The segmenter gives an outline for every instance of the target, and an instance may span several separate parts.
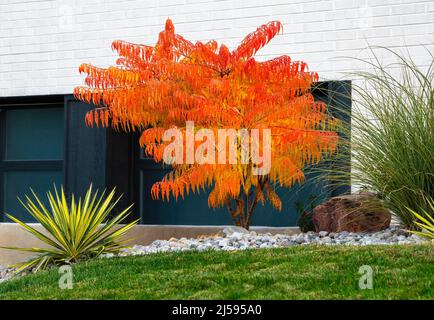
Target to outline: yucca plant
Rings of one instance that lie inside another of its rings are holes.
[[[49,207],[45,206],[32,190],[33,199],[26,195],[26,201],[19,200],[23,206],[45,229],[46,233],[42,233],[11,215],[7,214],[8,218],[20,225],[33,235],[50,246],[50,248],[28,248],[6,247],[2,248],[36,253],[38,255],[31,260],[13,265],[19,272],[30,269],[35,271],[49,267],[47,266],[68,264],[87,259],[97,257],[104,253],[114,253],[126,246],[123,237],[138,221],[134,221],[122,226],[118,225],[130,214],[131,206],[127,208],[112,218],[111,214],[120,197],[114,200],[115,188],[107,196],[105,191],[98,197],[98,191],[94,192],[90,186],[83,200],[79,198],[77,202],[73,195],[69,202],[62,187],[59,193],[55,187],[53,192],[47,192]]]
[[[421,209],[420,213],[419,213],[412,209],[408,208],[409,212],[413,215],[415,219],[414,224],[420,228],[420,231],[416,231],[412,230],[410,232],[426,238],[434,239],[434,198],[428,198],[427,203],[429,207],[430,212],[424,209]]]

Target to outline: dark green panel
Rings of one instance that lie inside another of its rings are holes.
[[[160,180],[167,171],[159,169],[151,169],[141,171],[139,179],[141,186],[140,201],[141,223],[145,224],[194,225],[231,225],[232,221],[226,207],[216,209],[208,207],[207,201],[209,192],[205,190],[199,194],[189,194],[183,201],[180,197],[177,202],[172,196],[168,202],[166,201],[152,199],[150,191],[153,183]],[[325,184],[319,186],[317,180],[311,177],[301,186],[297,185],[290,189],[277,187],[276,191],[283,203],[283,208],[280,212],[275,209],[267,202],[263,206],[260,202],[256,207],[252,221],[252,225],[263,226],[292,226],[296,225],[298,218],[298,213],[295,206],[297,202],[306,203],[311,195],[321,198],[325,198],[331,195]]]
[[[17,198],[25,199],[25,195],[31,195],[30,187],[45,202],[47,190],[52,190],[55,184],[58,189],[62,185],[63,175],[61,171],[10,171],[4,173],[4,205],[3,203],[4,212],[12,215],[26,222],[34,222],[34,220],[21,205]]]
[[[106,185],[106,134],[107,130],[102,128],[92,128],[85,125],[85,113],[92,108],[88,104],[76,101],[72,98],[66,98],[67,127],[66,150],[65,158],[66,164],[66,180],[65,182],[67,193],[73,193],[78,196],[83,196],[92,182],[95,189],[104,189]]]
[[[107,135],[107,153],[106,164],[107,170],[106,183],[106,187],[110,190],[116,187],[116,191],[118,195],[122,195],[122,197],[114,209],[115,212],[123,210],[131,205],[134,201],[131,188],[133,183],[134,177],[131,160],[133,152],[131,134],[124,132],[120,132],[113,130],[108,130]],[[133,220],[136,218],[132,215],[128,217],[129,220]]]
[[[14,109],[6,111],[6,133],[5,160],[32,160],[63,159],[64,139],[64,125],[63,108],[25,108],[21,109]]]
[[[169,224],[174,225],[178,224],[185,225],[208,225],[231,224],[231,220],[229,214],[222,209],[209,209],[207,203],[207,197],[203,194],[191,194],[186,196],[185,200],[179,199],[176,201],[172,196],[168,202],[164,202],[160,200],[155,200],[151,198],[151,188],[154,182],[159,181],[167,171],[150,169],[141,171],[139,179],[141,185],[140,199],[141,223],[146,224]]]
[[[328,82],[328,88],[330,100],[329,110],[333,116],[339,119],[343,122],[351,126],[351,114],[352,96],[351,81],[346,80],[344,81],[334,81]],[[341,159],[338,164],[333,164],[336,166],[340,166],[339,170],[351,171],[351,154],[349,150],[338,150]],[[346,194],[351,192],[351,180],[349,174],[345,184],[340,180],[339,186],[333,190],[332,196],[337,196],[341,194]],[[347,141],[350,141],[351,137],[346,133],[339,133],[340,138],[342,138]]]

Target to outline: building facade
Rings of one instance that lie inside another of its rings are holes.
[[[29,192],[30,187],[41,195],[54,186],[63,185],[68,193],[82,194],[91,183],[99,189],[115,187],[124,195],[122,205],[135,202],[134,213],[145,224],[231,224],[230,218],[225,209],[208,210],[206,194],[189,196],[187,201],[164,203],[150,199],[151,184],[165,175],[161,166],[143,157],[134,134],[119,133],[109,129],[86,128],[83,115],[91,107],[75,100],[71,95],[74,87],[82,84],[83,79],[78,72],[78,66],[84,62],[103,67],[114,64],[116,57],[110,48],[113,40],[120,39],[137,43],[154,44],[168,16],[173,20],[177,32],[194,41],[214,39],[233,48],[246,34],[262,24],[272,20],[281,20],[285,30],[258,54],[258,59],[265,59],[284,54],[290,55],[293,59],[307,61],[311,70],[319,72],[321,83],[314,96],[328,104],[337,103],[350,108],[351,98],[336,97],[329,92],[351,93],[351,78],[345,72],[360,71],[365,66],[353,58],[369,58],[368,46],[378,45],[410,54],[416,63],[423,67],[429,65],[429,51],[434,52],[434,2],[427,0],[247,0],[159,0],[103,0],[3,0],[0,4],[0,221],[4,220],[3,211],[28,219],[16,198]],[[260,207],[253,223],[257,225],[286,226],[295,224],[297,219],[297,204],[312,196],[329,196],[341,192],[308,182],[305,186],[291,190],[278,190],[284,202],[284,212],[276,213],[270,206]],[[391,58],[387,52],[380,51],[380,57],[387,62]]]

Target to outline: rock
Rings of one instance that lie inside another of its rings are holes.
[[[25,275],[25,271],[20,274],[16,274],[14,273],[15,269],[6,267],[4,266],[0,266],[0,283],[5,281],[9,280],[14,277],[19,276]]]
[[[403,235],[399,235],[398,237],[398,241],[402,241],[406,240],[406,237]]]
[[[230,236],[235,233],[245,234],[249,234],[249,231],[246,229],[241,227],[233,226],[227,226],[229,227],[225,227],[222,232],[226,235],[224,236]]]
[[[237,240],[241,238],[243,238],[244,234],[245,236],[246,234],[238,232],[234,232],[230,235],[226,237],[228,237],[233,240]]]
[[[344,238],[348,236],[349,234],[349,232],[347,231],[343,231],[339,233],[338,236],[340,238]]]
[[[198,248],[198,244],[196,243],[191,243],[190,245],[190,249],[194,249]]]
[[[229,244],[229,240],[225,239],[223,239],[219,241],[218,244],[220,247],[227,247]]]
[[[330,237],[326,236],[321,239],[319,240],[323,243],[332,243],[332,239]]]
[[[390,231],[386,231],[382,233],[381,233],[378,235],[379,239],[385,239],[389,238],[392,234]]]
[[[395,233],[399,236],[406,236],[407,234],[408,233],[404,230],[400,229],[396,229]]]
[[[304,236],[302,234],[296,238],[295,241],[299,244],[301,244],[305,242]]]
[[[316,231],[341,232],[341,231],[358,232],[371,232],[383,230],[389,227],[391,219],[391,215],[389,211],[382,206],[381,201],[376,198],[375,194],[366,192],[361,192],[356,194],[334,197],[315,207],[313,210],[312,216]]]
[[[317,234],[321,237],[324,237],[328,235],[328,232],[326,231],[321,231]]]

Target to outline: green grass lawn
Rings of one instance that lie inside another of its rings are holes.
[[[430,245],[412,246],[327,247],[323,246],[307,246],[278,249],[250,250],[239,252],[190,252],[157,254],[145,256],[95,260],[73,265],[74,287],[70,290],[61,290],[58,286],[59,275],[56,269],[19,278],[0,284],[0,299],[7,299],[434,299],[434,246]],[[374,269],[373,290],[360,290],[358,284],[360,275],[358,271],[361,265],[369,265]]]

